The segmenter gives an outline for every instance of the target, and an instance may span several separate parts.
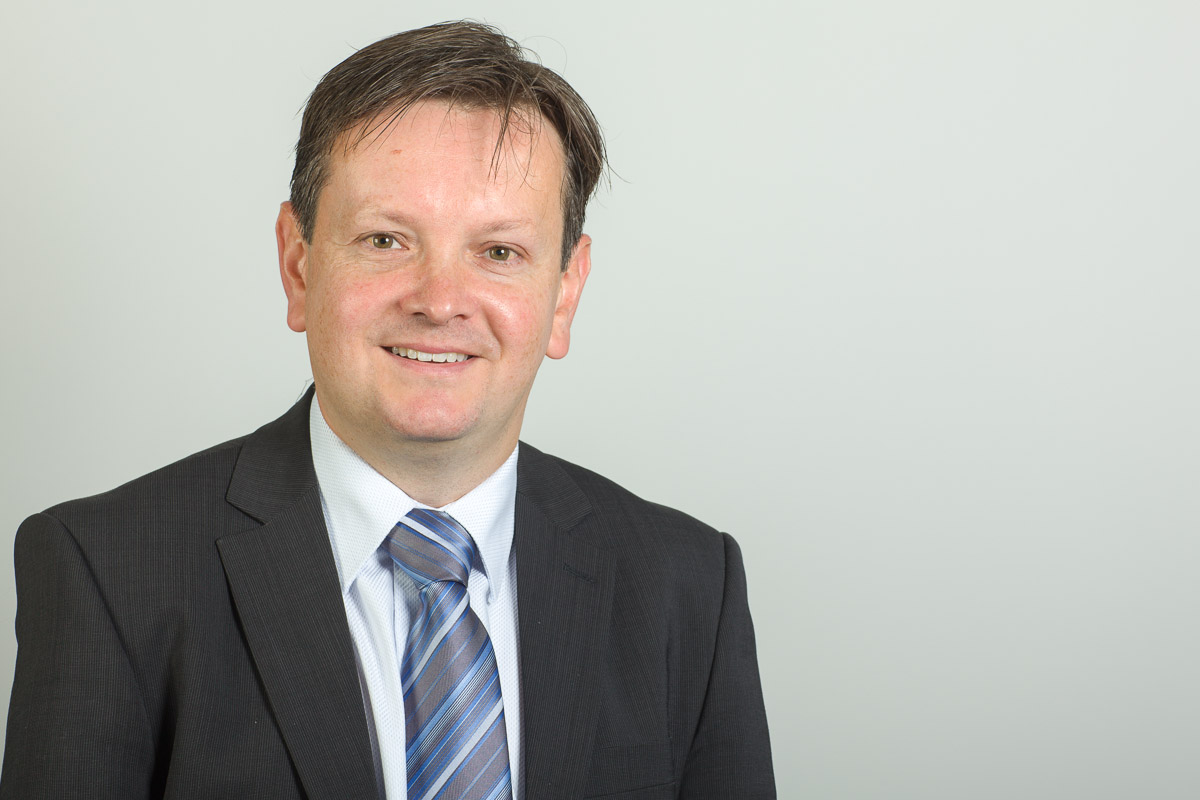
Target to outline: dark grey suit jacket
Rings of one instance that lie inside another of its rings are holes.
[[[16,538],[18,655],[0,789],[0,798],[308,798],[312,800],[374,800],[379,797],[355,658],[311,459],[308,429],[310,394],[284,416],[242,439],[217,446],[102,495],[61,505],[25,520]],[[604,478],[521,444],[515,524],[527,800],[775,797],[769,745],[741,559],[734,540],[676,511],[642,501]]]

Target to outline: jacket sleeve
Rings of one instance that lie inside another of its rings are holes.
[[[745,574],[740,549],[729,534],[723,534],[725,549],[725,584],[712,666],[703,708],[684,768],[679,796],[680,800],[728,800],[773,800],[776,796],[767,723],[757,662],[754,633],[748,606]]]
[[[149,796],[154,778],[155,747],[149,718],[130,658],[80,545],[60,520],[46,513],[27,518],[16,535],[15,560],[18,606],[16,621],[18,648],[0,787],[0,800],[44,798],[118,798],[135,800]]]

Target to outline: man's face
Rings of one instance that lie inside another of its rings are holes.
[[[303,241],[287,203],[277,222],[282,277],[288,298],[288,326],[306,333],[319,404],[330,428],[366,459],[406,444],[456,442],[458,452],[494,461],[506,457],[516,443],[528,395],[544,354],[560,359],[568,350],[570,325],[590,266],[588,237],[582,237],[565,271],[561,271],[563,157],[561,143],[550,125],[510,124],[499,161],[493,161],[501,121],[493,111],[453,109],[438,101],[417,104],[383,132],[346,151],[343,137],[331,156],[329,178],[320,195],[311,243]]]

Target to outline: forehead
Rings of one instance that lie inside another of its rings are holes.
[[[453,181],[506,192],[523,188],[539,193],[552,192],[561,197],[565,167],[564,148],[555,128],[534,110],[514,109],[507,120],[496,110],[432,100],[416,103],[399,113],[390,112],[376,116],[342,133],[333,147],[328,162],[326,188],[335,183],[342,190],[358,188],[370,190],[370,185],[400,189]]]

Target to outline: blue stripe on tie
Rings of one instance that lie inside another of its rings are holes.
[[[397,568],[404,571],[418,583],[421,607],[408,637],[400,668],[404,696],[409,800],[511,800],[511,782],[502,694],[494,651],[485,627],[471,608],[465,583],[476,554],[472,537],[449,514],[427,509],[414,509],[389,535],[385,547]]]
[[[421,523],[421,529],[414,529],[419,535],[428,540],[438,544],[454,555],[457,560],[465,563],[469,566],[474,554],[474,543],[466,533],[433,516],[427,509],[414,509],[409,517]]]
[[[422,609],[418,616],[417,624],[422,627],[414,627],[409,638],[409,649],[419,652],[428,646],[427,637],[435,635],[448,616],[452,614],[467,594],[466,589],[456,584],[452,584],[430,598],[429,586],[421,590]]]
[[[425,708],[425,718],[430,718],[436,713],[437,705],[430,709],[426,707],[426,700],[445,675],[458,675],[457,682],[464,683],[478,670],[482,658],[478,655],[472,657],[466,645],[459,645],[457,650],[453,651],[451,660],[445,667],[428,681],[424,681],[426,671],[411,678],[409,683],[405,684],[403,696],[407,704],[411,706],[414,714]],[[414,694],[416,688],[424,682],[426,686],[425,694],[421,696]],[[477,653],[484,653],[480,649]]]
[[[464,788],[463,793],[468,794],[483,777],[495,760],[503,754],[506,755],[506,748],[497,748],[496,750],[488,760],[479,770],[479,772],[468,786]],[[505,773],[497,776],[495,782],[491,787],[483,786],[479,787],[484,790],[497,788],[507,772],[507,768]],[[481,743],[486,741],[491,734],[490,729],[481,741]],[[497,720],[497,724],[504,722],[502,714]]]
[[[436,684],[447,672],[455,668],[454,664],[460,655],[464,653],[469,646],[469,640],[461,644],[461,645],[437,676],[432,679],[431,686]],[[403,697],[408,698],[416,685],[424,676],[425,669],[420,675],[403,677]],[[430,656],[427,662],[433,661],[446,639],[438,643],[437,649]],[[463,619],[456,623],[455,628],[463,624],[471,624],[468,620]],[[414,703],[418,707],[423,704],[423,700],[413,697]],[[483,645],[490,647],[490,642],[485,639]],[[483,653],[487,647],[481,647],[477,652]],[[472,630],[468,634],[473,636],[476,631]],[[475,622],[476,628],[482,623]]]
[[[511,779],[510,768],[506,767],[503,773],[497,779],[492,792],[488,794],[484,800],[498,800],[511,796]],[[506,750],[497,752],[499,756],[501,752],[506,755]]]
[[[475,744],[459,766],[448,778],[443,789],[450,786],[463,770],[471,766],[471,760],[474,755],[485,743],[498,726],[504,726],[503,712],[501,712]],[[495,755],[487,761],[485,767],[494,761]],[[486,769],[479,769],[480,775],[485,774]],[[472,781],[472,787],[478,782],[478,777]],[[434,798],[441,797],[443,792],[441,790]],[[498,752],[502,751],[506,752],[506,748],[498,748]],[[492,787],[479,787],[485,791]]]
[[[495,679],[489,679],[483,693],[475,697],[452,728],[441,732],[436,740],[428,739],[422,743],[423,747],[409,746],[408,754],[422,764],[420,771],[410,776],[410,784],[423,789],[440,775],[448,764],[461,754],[463,742],[470,739],[477,730],[480,722],[493,714],[501,702],[497,692],[487,690],[492,688]],[[501,707],[496,717],[501,717],[503,712]]]
[[[503,712],[499,702],[488,707],[476,726],[453,743],[453,748],[445,751],[446,755],[437,760],[436,767],[414,784],[411,794],[417,796],[428,795],[432,791],[434,796],[440,795],[442,788],[451,784],[457,776],[462,775],[465,779],[481,771],[480,765],[471,763],[471,759],[481,743],[486,742],[488,736],[498,729],[503,733]]]
[[[479,670],[465,674],[449,695],[442,698],[426,716],[423,731],[407,745],[408,752],[419,752],[426,738],[432,735],[440,735],[441,740],[448,738],[454,731],[445,731],[435,734],[447,711],[471,684]],[[486,698],[489,691],[498,680],[498,673],[492,677],[488,677],[486,683],[477,689],[477,694],[468,708],[461,711],[457,716],[459,721],[468,716],[470,712],[481,700]],[[499,695],[498,685],[495,689],[495,696]],[[406,713],[406,721],[410,715]]]
[[[439,570],[429,570],[430,566],[440,567],[444,562],[419,551],[413,547],[394,541],[389,549],[389,554],[395,564],[410,574],[418,584],[425,584],[440,579]],[[473,557],[470,553],[436,539],[424,537],[426,541],[443,553],[465,572],[469,574],[470,564]],[[401,525],[416,536],[423,536],[418,530]],[[402,551],[404,557],[397,557],[396,550]]]
[[[414,509],[412,516],[424,523],[427,529],[440,535],[447,540],[456,542],[465,550],[474,551],[474,543],[462,528],[456,524],[452,526],[444,517],[449,515],[440,515],[426,509]]]
[[[455,740],[464,723],[476,717],[476,711],[482,711],[484,716],[493,708],[500,699],[496,679],[485,676],[474,676],[485,683],[481,686],[477,686],[474,693],[465,696],[460,692],[449,705],[443,705],[441,709],[442,713],[431,719],[429,729],[422,732],[428,736],[421,741],[413,741],[408,746],[407,751],[423,759],[431,759],[447,745]],[[445,713],[461,697],[466,703],[465,707],[459,708],[453,715]]]
[[[444,639],[457,632],[462,625],[469,624],[469,618],[464,615],[460,616],[443,635],[442,639],[434,644],[432,637],[437,636],[449,616],[457,607],[462,599],[462,594],[458,594],[451,602],[446,603],[438,617],[428,619],[418,634],[415,630],[411,636],[413,649],[411,653],[407,653],[401,667],[402,682],[405,687],[415,678],[409,674],[414,662],[425,658],[428,652],[430,659],[434,655]],[[432,647],[433,652],[429,653]]]

